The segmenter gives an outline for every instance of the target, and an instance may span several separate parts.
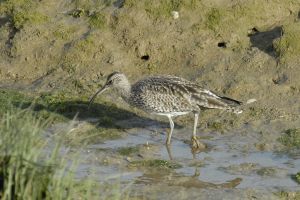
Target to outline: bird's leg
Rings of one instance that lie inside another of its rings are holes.
[[[191,142],[192,148],[197,150],[201,149],[205,149],[206,147],[203,143],[199,142],[197,138],[196,133],[198,121],[199,113],[195,113],[194,125],[193,134],[191,140]]]
[[[168,155],[170,160],[173,160],[172,151],[171,146],[167,144],[166,147]]]
[[[171,139],[174,127],[174,124],[170,115],[168,115],[168,117],[170,124],[170,132],[167,133],[167,136],[166,145],[170,145],[171,141]]]
[[[197,167],[196,166],[195,171],[193,177],[195,178],[199,178],[200,174],[199,168]]]

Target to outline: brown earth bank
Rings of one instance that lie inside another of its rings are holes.
[[[299,115],[300,70],[298,64],[299,59],[300,39],[299,35],[300,27],[299,19],[300,2],[295,0],[285,1],[233,1],[223,0],[205,1],[185,0],[163,1],[137,1],[131,0],[121,1],[60,1],[8,0],[1,2],[0,17],[0,49],[1,53],[0,74],[2,85],[40,91],[52,91],[67,92],[74,96],[84,94],[89,95],[104,82],[106,75],[116,70],[126,73],[131,81],[137,80],[144,76],[155,74],[173,74],[195,81],[214,91],[245,101],[251,98],[257,99],[256,108],[270,114],[271,118],[286,117],[293,118]],[[176,11],[180,14],[178,19],[172,18],[171,11]]]

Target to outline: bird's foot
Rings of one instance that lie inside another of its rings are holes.
[[[192,136],[191,141],[191,147],[193,152],[199,152],[205,149],[206,147],[206,145],[202,143],[198,140],[196,136]]]

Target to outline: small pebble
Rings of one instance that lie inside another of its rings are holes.
[[[251,99],[247,100],[246,104],[248,104],[258,101],[255,99]]]
[[[172,11],[171,13],[173,17],[173,19],[178,19],[179,17],[179,12],[177,11]]]

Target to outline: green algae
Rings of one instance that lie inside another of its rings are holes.
[[[299,184],[300,184],[300,170],[299,172],[293,175],[292,174],[292,179]]]
[[[284,131],[284,135],[283,135],[277,140],[280,142],[285,146],[289,148],[295,148],[299,149],[300,147],[300,128],[296,128],[292,129],[286,129],[288,130]]]
[[[130,146],[128,147],[122,147],[117,149],[117,151],[120,155],[125,156],[129,156],[131,155],[139,152],[139,147],[137,146]]]
[[[300,185],[300,172],[299,172],[295,175],[295,179]]]
[[[98,133],[99,139],[100,141],[113,140],[118,139],[122,137],[122,132],[118,129],[113,129],[101,128],[97,128],[96,134],[97,133]],[[91,131],[91,133],[96,133],[93,131]],[[95,143],[94,139],[93,142],[94,143]]]
[[[261,176],[274,176],[276,173],[277,172],[275,168],[271,167],[264,167],[262,168],[258,170],[257,169],[257,174]]]
[[[183,167],[180,164],[164,160],[156,159],[152,160],[139,160],[130,162],[129,166],[127,167],[140,167],[153,168],[170,169],[177,169]]]

